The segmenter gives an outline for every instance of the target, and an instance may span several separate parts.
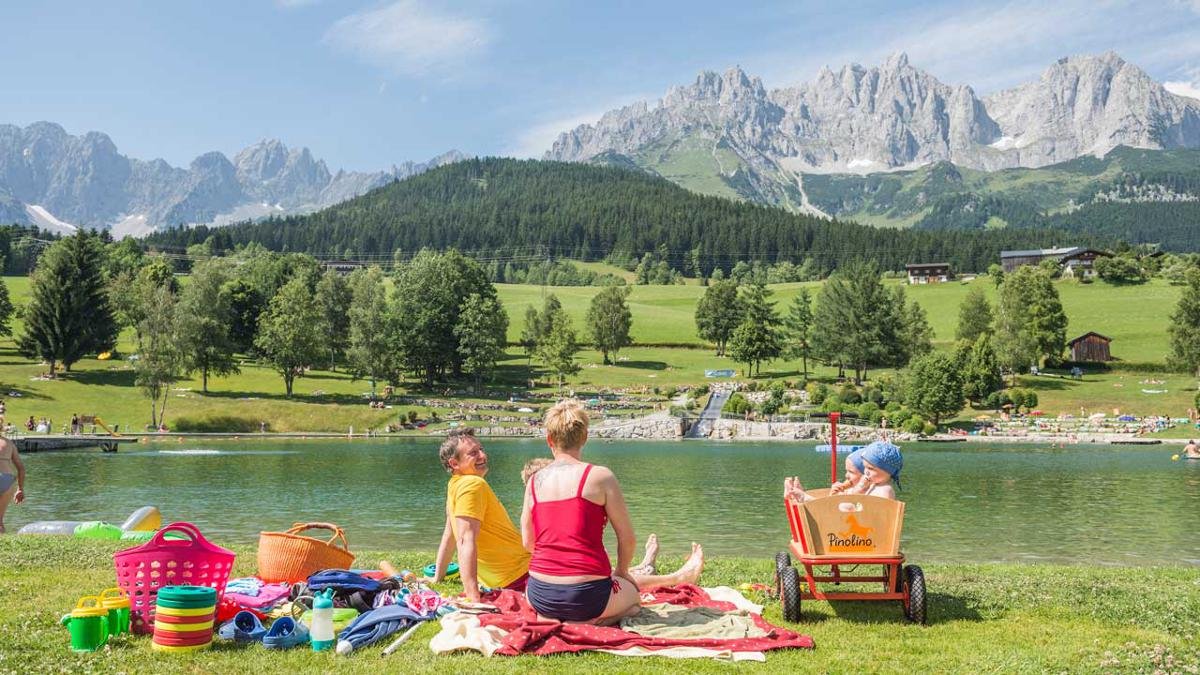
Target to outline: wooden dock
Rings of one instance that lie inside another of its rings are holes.
[[[98,448],[103,452],[116,452],[121,443],[138,443],[138,438],[95,434],[83,435],[33,435],[11,438],[20,453],[28,453],[75,449],[83,449]]]

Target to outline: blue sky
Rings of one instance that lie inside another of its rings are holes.
[[[721,70],[737,64],[773,88],[810,80],[822,65],[877,64],[893,51],[907,51],[911,62],[946,82],[970,84],[981,94],[1034,78],[1059,56],[1114,50],[1175,90],[1200,95],[1200,0],[949,2],[710,2],[703,0],[595,0],[576,2],[543,0],[397,1],[308,0],[41,2],[0,6],[0,59],[6,65],[0,91],[0,123],[58,122],[74,135],[93,129],[109,133],[124,154],[185,165],[202,152],[216,149],[230,155],[261,138],[276,137],[291,146],[307,145],[333,168],[371,170],[457,148],[472,154],[541,155],[559,131],[598,117],[605,110],[640,99],[657,99],[672,85],[690,83],[701,69]]]

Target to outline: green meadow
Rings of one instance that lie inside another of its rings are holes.
[[[407,672],[484,673],[514,671],[546,673],[643,672],[730,672],[730,668],[803,673],[1063,672],[1094,673],[1127,672],[1193,673],[1200,656],[1195,636],[1200,629],[1200,590],[1192,567],[1119,568],[1045,565],[926,565],[929,626],[904,622],[898,602],[804,602],[801,623],[784,622],[779,602],[752,593],[765,606],[764,619],[812,637],[816,648],[768,652],[766,664],[734,666],[716,661],[618,657],[601,654],[485,658],[475,653],[436,657],[427,646],[439,627],[431,622],[417,630],[413,638],[385,660],[378,655],[387,641],[342,658],[302,648],[273,653],[258,645],[216,643],[212,649],[191,656],[152,652],[149,637],[119,637],[97,653],[71,654],[66,631],[57,621],[80,598],[113,585],[112,554],[121,544],[56,537],[0,537],[0,672],[206,673],[211,672],[320,672],[377,673],[382,668]],[[707,586],[772,582],[773,562],[765,559],[721,558],[707,562],[700,584]],[[370,568],[383,558],[414,570],[432,558],[430,553],[355,549],[359,565]],[[253,547],[238,547],[233,576],[252,574],[256,566]],[[444,595],[461,592],[457,582],[436,586]],[[681,561],[665,558],[667,568]]]
[[[1021,386],[1038,390],[1041,408],[1051,414],[1120,410],[1128,413],[1183,415],[1195,393],[1195,379],[1180,373],[1148,372],[1148,367],[1160,369],[1168,350],[1166,330],[1179,290],[1158,279],[1138,287],[1060,281],[1057,285],[1069,318],[1069,338],[1092,330],[1113,338],[1112,353],[1118,359],[1109,371],[1088,372],[1081,381],[1057,377],[1021,377]],[[210,379],[209,395],[201,394],[198,378],[179,382],[167,406],[168,423],[172,430],[253,432],[265,421],[271,431],[304,432],[379,429],[412,409],[425,418],[432,409],[424,406],[398,406],[382,411],[366,406],[370,382],[354,380],[342,372],[312,371],[296,382],[296,396],[285,399],[282,379],[270,369],[246,359],[239,375]],[[613,365],[603,365],[599,353],[586,348],[579,353],[580,373],[567,380],[565,390],[583,394],[622,388],[665,404],[665,397],[656,397],[653,389],[701,384],[706,369],[738,369],[738,364],[717,355],[696,336],[692,312],[704,288],[695,284],[670,286],[633,286],[629,300],[635,345],[621,351]],[[46,368],[17,354],[12,338],[0,339],[0,395],[7,401],[7,419],[19,423],[29,416],[52,418],[56,431],[75,413],[98,416],[125,429],[141,429],[149,420],[149,404],[134,385],[134,374],[127,361],[86,359],[76,364],[68,376],[52,381],[37,379]],[[498,293],[509,313],[511,346],[485,399],[494,400],[525,388],[530,377],[536,378],[535,392],[548,400],[559,394],[551,379],[529,369],[528,359],[517,345],[528,306],[540,307],[549,292],[557,296],[581,333],[589,302],[600,288],[497,285]],[[995,289],[986,276],[972,282],[906,287],[908,297],[925,308],[940,348],[952,345],[959,304],[972,285],[981,285],[994,300]],[[777,308],[783,312],[802,286],[817,294],[820,283],[772,285]],[[800,363],[782,360],[763,366],[762,379],[800,377]],[[477,400],[458,385],[411,393],[424,397],[453,398],[465,405]],[[5,278],[14,305],[28,302],[29,280],[24,277]],[[135,352],[130,331],[118,343],[121,356]],[[809,364],[817,378],[833,378],[834,370]],[[435,409],[440,416],[456,413],[456,406]],[[606,265],[594,264],[596,271],[621,271]],[[14,336],[21,331],[21,320],[13,319]],[[968,409],[960,416],[965,420],[979,413]],[[1146,394],[1143,389],[1167,393]]]

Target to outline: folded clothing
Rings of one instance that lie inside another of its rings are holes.
[[[720,638],[731,639],[764,637],[768,632],[755,624],[752,615],[744,610],[725,611],[703,606],[691,607],[666,603],[642,606],[638,614],[621,620],[620,627],[624,630],[646,636],[687,639]]]
[[[240,606],[246,608],[262,610],[268,609],[287,598],[291,587],[286,583],[278,583],[274,584],[263,584],[255,595],[248,595],[237,592],[232,592],[227,588],[224,597],[231,600]]]
[[[593,650],[624,650],[638,647],[652,650],[676,647],[695,647],[732,652],[758,652],[783,648],[812,648],[814,643],[811,637],[769,624],[758,614],[748,614],[752,623],[764,634],[739,638],[717,637],[671,638],[642,635],[618,628],[540,620],[524,596],[513,591],[503,590],[485,597],[501,611],[497,614],[479,615],[480,626],[498,628],[506,632],[501,645],[494,653],[503,655],[532,654],[542,655]],[[668,603],[685,607],[704,607],[722,612],[738,612],[732,603],[715,601],[701,588],[691,585],[655,588],[642,596],[652,603]]]
[[[244,577],[231,580],[227,583],[225,593],[234,593],[243,596],[247,596],[254,597],[259,595],[261,589],[264,585],[264,582],[256,577]]]

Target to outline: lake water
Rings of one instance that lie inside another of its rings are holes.
[[[184,443],[126,445],[117,453],[81,452],[26,455],[29,501],[8,511],[10,532],[33,520],[121,520],[137,506],[158,505],[167,520],[191,520],[218,543],[253,542],[260,530],[281,530],[298,521],[332,521],[344,527],[353,547],[435,550],[442,529],[446,476],[436,457],[436,440],[262,440],[214,441],[189,439]],[[1061,450],[968,444],[908,444],[900,498],[907,503],[902,547],[911,560],[931,562],[1034,561],[1124,565],[1200,564],[1200,461],[1170,461],[1172,447],[1077,446]],[[781,502],[781,477],[796,473],[810,486],[828,485],[829,458],[805,443],[591,442],[584,458],[611,467],[623,484],[639,538],[657,531],[667,554],[682,554],[690,540],[701,541],[710,555],[769,556],[787,546],[788,532]],[[547,452],[542,440],[485,440],[492,467],[488,479],[514,518],[519,517],[522,492],[518,471],[528,458]]]

